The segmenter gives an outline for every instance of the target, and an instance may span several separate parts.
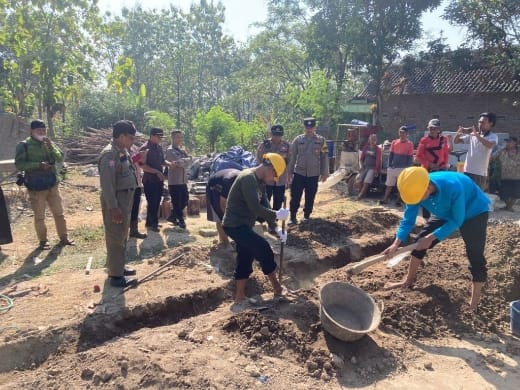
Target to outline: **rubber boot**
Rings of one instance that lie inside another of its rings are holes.
[[[147,234],[143,233],[140,233],[138,230],[138,222],[136,221],[131,221],[130,226],[130,230],[129,237],[131,237],[139,239],[143,239],[147,238]]]

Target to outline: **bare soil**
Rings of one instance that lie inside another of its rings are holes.
[[[313,220],[290,228],[283,261],[283,282],[296,292],[287,300],[274,300],[268,282],[257,268],[247,285],[247,293],[259,303],[240,313],[232,313],[234,251],[217,247],[214,237],[202,237],[199,232],[212,228],[203,214],[189,217],[187,232],[165,223],[159,234],[151,233],[146,240],[129,240],[128,260],[141,278],[172,259],[177,259],[171,267],[123,294],[106,283],[104,246],[96,179],[73,174],[62,187],[68,224],[78,245],[42,253],[36,251],[30,208],[14,189],[10,196],[15,243],[2,247],[0,254],[0,292],[21,292],[11,309],[0,314],[0,388],[118,388],[243,389],[266,386],[276,389],[382,388],[387,389],[446,389],[479,388],[516,389],[520,380],[520,341],[509,332],[509,302],[520,298],[520,213],[493,212],[489,223],[486,252],[490,275],[478,313],[467,312],[470,285],[463,241],[455,235],[429,252],[414,289],[385,291],[382,286],[405,275],[407,264],[405,260],[392,270],[380,263],[349,279],[345,271],[348,264],[380,252],[391,243],[401,215],[401,209],[376,207],[374,198],[362,203],[352,201],[343,194],[342,184],[319,193]],[[385,307],[379,329],[355,342],[342,342],[325,332],[320,324],[318,290],[329,281],[347,281],[365,290]],[[280,253],[280,244],[265,232],[276,253]],[[88,275],[84,269],[89,256],[93,256],[93,268]],[[47,224],[54,241],[52,221]]]

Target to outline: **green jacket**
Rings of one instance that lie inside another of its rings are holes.
[[[269,208],[265,192],[265,184],[260,181],[252,170],[246,169],[240,173],[231,187],[227,200],[227,204],[222,224],[226,227],[253,226],[258,217],[265,219],[270,227],[274,227],[276,216],[276,212]]]
[[[19,142],[16,147],[15,158],[15,165],[18,170],[28,172],[40,171],[40,162],[48,162],[54,165],[52,169],[59,179],[59,176],[55,164],[63,162],[64,154],[54,142],[49,149],[43,142],[38,141],[31,137],[27,137],[24,141]]]

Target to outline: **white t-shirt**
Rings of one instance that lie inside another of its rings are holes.
[[[469,144],[469,147],[464,166],[464,172],[482,176],[488,176],[488,167],[491,154],[494,146],[498,145],[498,136],[494,133],[490,131],[484,138],[493,143],[492,147],[488,148],[475,136],[470,135],[466,135],[460,138],[464,143]]]

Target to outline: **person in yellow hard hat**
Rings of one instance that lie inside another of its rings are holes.
[[[262,161],[260,165],[254,168],[244,170],[238,176],[231,187],[227,200],[227,206],[223,217],[222,224],[225,233],[235,241],[237,254],[235,274],[236,288],[235,301],[232,307],[232,311],[239,311],[247,307],[248,301],[245,292],[247,279],[253,271],[252,265],[255,258],[259,261],[262,271],[268,278],[274,290],[275,296],[280,296],[285,294],[287,290],[283,288],[276,276],[275,272],[277,265],[274,259],[274,254],[267,240],[254,231],[253,227],[257,218],[263,218],[268,224],[270,228],[274,228],[276,219],[285,220],[289,218],[289,211],[284,208],[274,211],[268,205],[265,189],[266,184],[275,180],[283,174],[286,168],[285,160],[279,154],[273,153],[267,153],[262,156]],[[276,233],[281,241],[285,242],[287,238],[287,233],[276,227]]]
[[[475,311],[480,300],[482,288],[487,279],[486,261],[484,254],[488,216],[490,201],[483,191],[468,177],[460,173],[448,171],[428,172],[424,167],[410,167],[403,170],[397,179],[397,186],[402,199],[406,206],[403,217],[397,231],[395,241],[383,253],[389,256],[396,252],[399,246],[407,240],[409,234],[414,226],[420,206],[431,212],[432,216],[424,226],[417,238],[417,247],[412,251],[407,275],[402,281],[388,284],[384,287],[388,289],[404,287],[411,287],[415,282],[418,269],[428,250],[451,235],[455,230],[459,230],[466,247],[466,251],[469,261],[469,270],[472,276],[472,292],[469,306],[470,310]]]

